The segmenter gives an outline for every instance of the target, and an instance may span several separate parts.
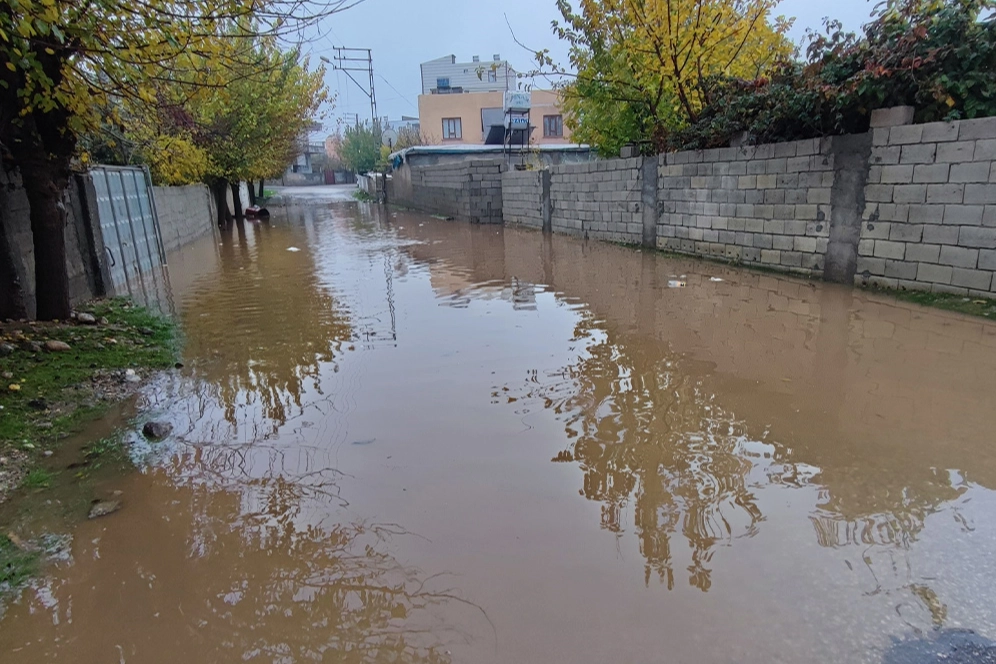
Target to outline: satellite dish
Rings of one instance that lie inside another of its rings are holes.
[[[392,129],[387,129],[382,132],[382,144],[392,149],[398,140],[398,132]]]

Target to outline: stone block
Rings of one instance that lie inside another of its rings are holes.
[[[950,164],[919,164],[914,167],[913,180],[914,183],[948,183]]]
[[[872,128],[871,132],[872,136],[872,141],[873,147],[888,145],[890,129],[888,128]]]
[[[744,175],[738,177],[738,189],[752,189],[756,188],[757,184],[757,179],[756,175]]]
[[[917,281],[933,283],[950,284],[952,276],[953,268],[949,266],[937,265],[926,263],[919,263],[916,277]]]
[[[881,168],[881,183],[886,184],[908,184],[913,182],[914,170],[914,165],[888,165]]]
[[[964,202],[967,204],[996,204],[996,184],[985,184],[965,184]]]
[[[918,268],[917,263],[913,262],[902,261],[886,260],[885,267],[885,276],[887,277],[912,280],[916,278]]]
[[[745,228],[746,232],[753,233],[760,233],[764,231],[764,220],[757,218],[749,218],[745,220]]]
[[[870,156],[870,164],[887,165],[899,164],[901,153],[901,146],[892,146],[890,147],[882,146],[873,147]]]
[[[757,189],[773,189],[776,187],[777,175],[757,175]]]
[[[856,273],[866,275],[884,275],[885,271],[885,259],[862,256],[857,257]]]
[[[777,187],[786,189],[798,187],[799,185],[799,174],[795,173],[786,173],[777,175]]]
[[[940,264],[949,265],[956,267],[972,269],[976,268],[978,260],[978,249],[969,249],[961,247],[949,245],[944,245],[941,249],[939,259]]]
[[[764,221],[763,228],[763,233],[778,234],[785,234],[785,221],[776,219],[768,219]]]
[[[758,262],[760,259],[760,254],[761,250],[757,248],[751,247],[743,247],[741,251],[743,260],[747,262]]]
[[[891,232],[891,223],[885,222],[869,222],[862,227],[861,237],[865,239],[888,239]]]
[[[908,125],[906,126],[895,126],[890,129],[889,134],[889,145],[895,145],[916,144],[922,142],[922,125]]]
[[[895,107],[876,109],[872,111],[870,122],[870,127],[875,128],[892,127],[912,124],[915,110],[913,106],[895,106]]]
[[[922,143],[924,144],[903,145],[901,151],[900,164],[930,164],[934,163],[937,148],[937,144],[931,143]]]
[[[780,264],[782,251],[767,249],[762,249],[760,253],[760,262],[766,264],[771,264],[776,265]]]
[[[803,255],[801,253],[793,251],[781,251],[781,257],[780,264],[789,267],[802,267],[802,259]]]
[[[935,163],[951,163],[970,162],[974,160],[975,145],[975,141],[959,141],[955,142],[938,144],[935,156]]]
[[[895,185],[893,193],[893,201],[897,203],[924,203],[926,200],[927,185],[921,184],[910,184],[908,185]]]
[[[785,203],[789,205],[805,204],[807,201],[807,195],[808,189],[785,189]]]
[[[885,240],[875,240],[874,257],[900,260],[904,258],[906,245],[904,243]]]
[[[959,140],[988,139],[996,139],[996,118],[991,117],[976,119],[964,120],[959,123]]]
[[[794,239],[792,236],[780,235],[773,235],[772,242],[772,248],[785,251],[792,251],[794,248]]]
[[[784,233],[788,235],[805,235],[807,228],[807,222],[804,220],[784,220]]]
[[[858,241],[857,250],[857,256],[872,256],[874,252],[875,239],[862,239]],[[814,247],[815,245],[815,237],[814,240]]]
[[[772,205],[785,203],[785,191],[781,189],[769,189],[765,191],[764,198],[764,203]]]
[[[824,188],[810,188],[807,193],[807,204],[830,204],[831,200],[831,193],[830,189]]]
[[[989,162],[996,159],[996,139],[984,139],[975,142],[975,148],[973,158],[974,162]]]
[[[798,143],[793,141],[793,142],[778,143],[774,144],[773,153],[774,158],[787,158],[796,157],[797,155]]]
[[[989,271],[970,269],[953,268],[952,274],[951,285],[959,286],[977,290],[988,291],[992,283],[993,273]]]
[[[759,204],[763,203],[763,200],[765,191],[757,189],[748,189],[741,192],[745,194],[745,201],[748,203]]]
[[[912,243],[907,245],[905,260],[911,262],[932,262],[936,263],[939,259],[940,245],[916,243]]]
[[[926,203],[933,204],[962,203],[964,198],[964,184],[950,184],[933,184],[927,185]]]
[[[787,172],[787,158],[776,158],[765,161],[765,173],[770,174],[783,174]]]
[[[946,205],[944,214],[943,223],[947,225],[972,225],[976,226],[981,225],[984,211],[984,206],[980,205]]]
[[[996,247],[996,228],[972,226],[963,226],[960,228],[958,244],[963,247],[968,247],[992,249]]]
[[[986,205],[983,215],[983,225],[989,227],[996,227],[996,206]]]
[[[901,223],[893,223],[891,226],[889,240],[896,241],[918,243],[922,240],[923,225],[919,224]]]
[[[950,166],[949,182],[956,183],[985,183],[990,181],[990,176],[991,164],[984,162],[970,162],[966,163],[954,164]]]
[[[747,175],[759,175],[765,173],[766,165],[764,161],[758,160],[747,161]]]
[[[795,173],[806,172],[810,170],[811,162],[811,157],[806,156],[802,157],[788,158],[786,167],[788,173]]]
[[[762,249],[771,249],[772,247],[773,236],[769,234],[758,233],[753,235],[753,246]]]
[[[815,220],[819,218],[819,212],[820,214],[819,206],[814,204],[808,204],[804,205],[795,205],[795,218],[799,220]]]

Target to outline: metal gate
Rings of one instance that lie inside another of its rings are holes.
[[[143,305],[162,309],[170,297],[166,262],[150,177],[145,169],[137,167],[95,166],[90,171],[95,192],[100,228],[110,281],[107,292],[117,295],[127,295]]]

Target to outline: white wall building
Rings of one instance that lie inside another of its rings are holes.
[[[454,54],[426,62],[421,64],[422,94],[449,94],[471,92],[492,92],[516,89],[515,71],[511,69],[506,61],[501,60],[500,55],[496,53],[491,60],[481,60],[478,56],[474,56],[471,62],[458,63]]]

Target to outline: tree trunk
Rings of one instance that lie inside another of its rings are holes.
[[[249,196],[249,200],[250,206],[256,207],[257,203],[255,186],[254,188],[252,181],[249,181],[248,184],[247,189]]]
[[[257,197],[260,199],[264,199],[264,179],[261,178],[259,181]]]
[[[228,182],[223,179],[219,179],[212,184],[212,188],[215,198],[217,210],[217,221],[219,228],[225,228],[231,221],[231,217],[228,209],[227,198]]]
[[[6,229],[0,227],[0,319],[21,319],[27,317],[26,309],[22,287],[17,275],[14,265],[14,259],[8,239]]]
[[[58,180],[49,168],[36,168],[37,163],[44,161],[40,159],[33,163],[22,163],[20,168],[24,187],[29,203],[34,252],[36,304],[36,317],[40,320],[64,320],[70,318],[71,309],[65,247],[65,228],[67,213],[63,200],[63,194],[68,184],[65,180]]]
[[[236,221],[241,222],[244,220],[244,208],[242,205],[240,193],[240,184],[238,181],[230,182],[230,188],[231,188],[234,213]]]

